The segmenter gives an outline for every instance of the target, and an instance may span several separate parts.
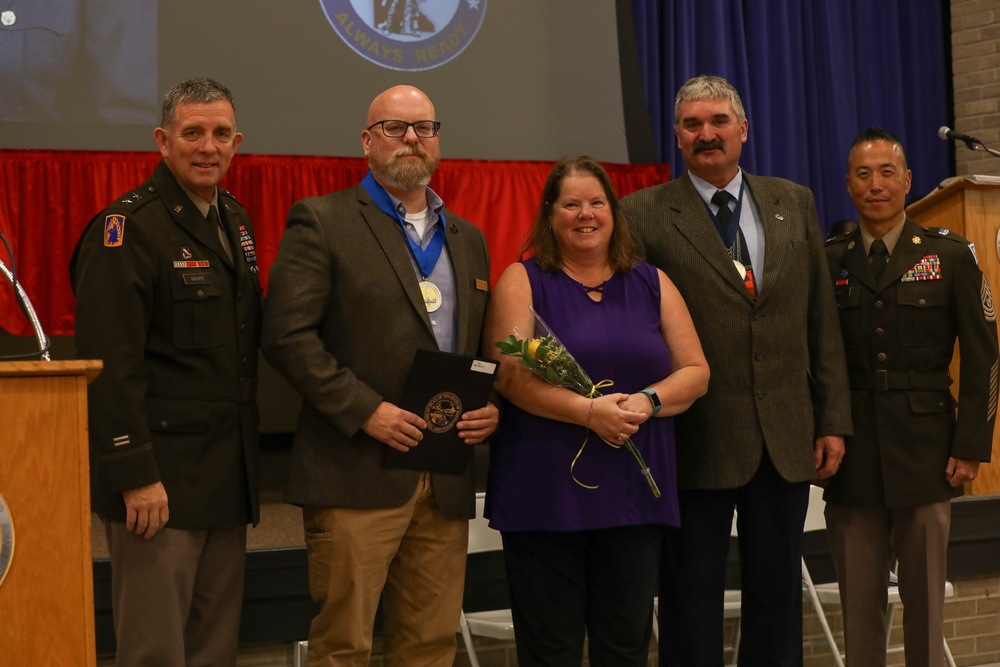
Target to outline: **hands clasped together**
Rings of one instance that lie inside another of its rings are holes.
[[[612,445],[620,445],[637,433],[640,425],[652,416],[652,406],[647,397],[640,393],[632,394],[617,393],[600,396],[591,400],[586,427]]]

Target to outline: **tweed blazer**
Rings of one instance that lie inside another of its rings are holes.
[[[293,204],[269,279],[261,347],[267,359],[305,398],[294,439],[285,501],[295,504],[374,509],[400,506],[413,495],[421,472],[383,467],[386,445],[367,435],[360,427],[382,401],[399,403],[417,347],[438,348],[411,261],[410,250],[397,221],[379,209],[361,185],[324,196],[308,198]],[[454,270],[457,302],[456,353],[477,354],[489,291],[489,260],[484,237],[479,229],[445,208],[447,252]],[[474,513],[474,466],[470,463],[462,475],[434,474],[432,480],[439,509],[450,518],[471,518]]]
[[[815,479],[814,446],[816,437],[851,433],[848,381],[836,307],[823,253],[823,243],[811,190],[783,179],[752,176],[744,172],[745,184],[761,219],[765,240],[762,285],[756,300],[752,299],[738,273],[694,185],[687,176],[625,196],[621,204],[645,248],[647,260],[665,271],[681,292],[690,311],[711,370],[708,393],[676,418],[679,487],[683,489],[721,489],[742,487],[755,474],[765,447],[779,474],[790,483]]]

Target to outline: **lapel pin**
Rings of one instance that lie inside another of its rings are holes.
[[[183,210],[183,206],[178,204],[173,209],[175,213],[181,213]]]
[[[850,241],[848,246],[848,250],[852,250],[855,246],[855,242],[854,241]]]
[[[922,244],[922,239],[918,236],[913,236],[911,240],[913,244],[918,245]]]
[[[457,226],[453,222],[450,227],[451,232],[454,234],[458,234],[458,230]]]
[[[780,214],[775,214],[775,219],[783,221],[784,219],[784,217]]]

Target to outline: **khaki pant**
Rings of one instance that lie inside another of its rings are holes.
[[[456,652],[456,636],[463,596],[469,521],[448,519],[441,514],[434,497],[429,474],[424,474],[413,497],[401,507],[369,510],[308,506],[303,509],[311,595],[320,608],[310,627],[307,662],[310,667],[354,666],[367,667],[370,659],[374,621],[380,595],[383,603],[383,666],[388,667],[451,666]]]

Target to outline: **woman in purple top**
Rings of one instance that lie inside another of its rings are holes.
[[[496,387],[508,403],[491,452],[486,511],[491,526],[502,531],[519,665],[580,665],[585,637],[589,638],[589,661],[595,665],[646,665],[651,632],[652,608],[662,526],[678,524],[672,419],[707,391],[709,370],[685,303],[666,274],[638,259],[638,246],[627,225],[607,173],[595,160],[585,156],[561,160],[549,176],[530,241],[533,257],[508,267],[498,282],[487,315],[484,344],[501,364]],[[532,337],[536,325],[529,306],[544,320],[594,381],[613,380],[603,397],[591,399],[547,383],[511,357],[503,357],[492,344],[517,330],[521,337]],[[628,450],[607,445],[601,439],[618,444],[630,437],[644,457],[663,495],[656,499]]]

